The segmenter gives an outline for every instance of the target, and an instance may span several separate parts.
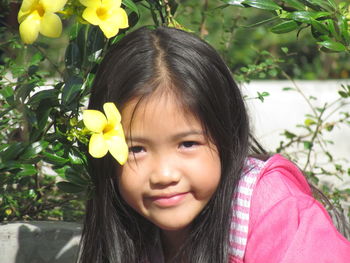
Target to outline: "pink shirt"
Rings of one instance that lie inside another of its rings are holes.
[[[230,244],[231,244],[230,259],[231,263],[326,263],[350,263],[350,242],[343,237],[335,228],[330,217],[324,207],[312,197],[311,190],[304,176],[294,164],[279,155],[275,155],[265,162],[249,157],[245,170],[245,174],[240,181],[233,203],[233,218],[231,226]]]

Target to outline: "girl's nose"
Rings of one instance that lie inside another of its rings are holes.
[[[154,169],[152,171],[150,175],[150,183],[153,185],[167,185],[174,184],[179,182],[181,178],[181,173],[179,169],[177,168],[176,164],[172,163],[172,159],[168,159],[160,158],[162,160],[157,160],[154,165]]]

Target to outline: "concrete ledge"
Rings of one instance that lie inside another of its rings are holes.
[[[63,222],[59,221],[34,221],[32,222],[17,222],[0,225],[0,263],[72,263],[76,261],[81,230],[81,225],[76,223]]]

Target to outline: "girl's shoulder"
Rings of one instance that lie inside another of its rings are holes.
[[[291,191],[287,191],[289,194],[294,193],[293,189],[298,193],[303,193],[308,195],[312,195],[311,189],[304,175],[296,165],[292,162],[279,154],[275,154],[265,161],[256,158],[250,157],[247,158],[239,184],[243,186],[245,181],[253,181],[250,187],[254,188],[257,184],[261,184],[262,181],[266,182],[267,181],[275,185],[280,184],[288,185],[293,188],[289,188],[287,189]]]
[[[318,255],[323,259],[319,262],[328,262],[326,258],[330,255],[336,253],[339,258],[335,261],[329,262],[347,262],[342,259],[350,257],[350,243],[337,232],[327,212],[321,204],[313,198],[311,189],[304,175],[294,163],[277,154],[264,161],[254,158],[247,158],[242,176],[236,189],[232,204],[232,219],[230,235],[230,248],[231,262],[256,262],[265,259],[260,262],[311,262],[313,257]],[[293,255],[300,255],[297,261]]]
[[[259,180],[278,163],[285,163],[284,166],[290,166],[293,164],[279,155],[274,155],[265,161],[252,157],[248,157],[245,162],[242,175],[235,190],[235,193],[232,202],[232,219],[230,231],[230,256],[235,259],[234,262],[243,262],[243,260],[247,243],[251,219],[251,203],[254,190]]]

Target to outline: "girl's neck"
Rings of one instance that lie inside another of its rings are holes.
[[[173,262],[171,261],[179,251],[183,244],[184,244],[188,234],[188,229],[181,229],[183,230],[170,231],[162,230],[161,233],[161,239],[163,251],[164,259],[165,263],[169,262]]]

